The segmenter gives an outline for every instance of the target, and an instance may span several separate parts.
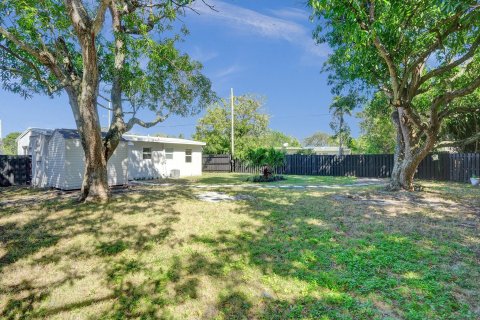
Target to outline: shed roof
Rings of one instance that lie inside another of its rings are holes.
[[[64,139],[80,139],[80,135],[76,129],[57,129],[53,132],[56,132],[63,136]],[[107,132],[102,132],[102,138],[104,138],[106,136]],[[126,141],[123,137],[121,140],[122,141]]]
[[[17,141],[23,137],[29,132],[42,134],[46,135],[50,135],[52,134],[54,130],[50,129],[46,129],[33,127],[29,127],[19,135],[16,139]]]

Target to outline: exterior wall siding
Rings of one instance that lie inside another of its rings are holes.
[[[31,184],[35,187],[47,187],[48,185],[47,163],[48,159],[48,152],[49,142],[50,136],[44,135],[37,135],[31,137],[30,142],[32,161],[32,179]]]
[[[47,182],[47,186],[62,189],[65,187],[65,176],[64,172],[65,164],[65,141],[62,135],[55,133],[50,140],[48,144],[48,155],[46,164],[48,180]]]
[[[66,167],[65,172],[65,185],[64,189],[69,190],[81,188],[85,168],[84,157],[84,152],[79,139],[68,139],[66,142],[66,154],[65,163]],[[122,185],[128,183],[127,169],[127,165],[128,164],[126,143],[121,142],[108,162],[108,179],[109,185]]]

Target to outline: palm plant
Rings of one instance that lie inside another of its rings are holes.
[[[273,148],[262,148],[252,149],[248,151],[246,160],[247,166],[258,166],[262,167],[261,171],[263,176],[265,180],[268,180],[273,173],[275,168],[283,165],[285,156],[284,152],[277,150]]]

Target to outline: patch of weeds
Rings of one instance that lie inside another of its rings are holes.
[[[240,292],[234,292],[221,298],[218,304],[218,310],[224,315],[224,319],[241,320],[245,319],[249,319],[249,312],[252,307],[252,304],[246,296],[246,295]]]
[[[177,302],[183,302],[189,299],[196,299],[198,296],[197,289],[199,284],[199,280],[195,278],[193,278],[185,281],[176,285],[175,287],[176,297]]]
[[[97,246],[97,251],[100,256],[111,256],[116,255],[128,249],[128,244],[121,240],[117,240],[119,241],[107,242],[102,242],[98,245]]]
[[[110,281],[114,282],[118,282],[123,280],[126,275],[131,274],[138,272],[142,270],[142,265],[139,261],[135,260],[126,259],[122,259],[114,264],[107,272],[107,277]]]
[[[173,262],[171,266],[167,272],[167,277],[170,281],[174,282],[178,282],[179,281],[181,276],[182,264],[179,257],[174,257],[173,260]]]

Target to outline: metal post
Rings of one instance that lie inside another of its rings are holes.
[[[231,88],[231,151],[232,159],[234,156],[234,101],[233,88]]]

